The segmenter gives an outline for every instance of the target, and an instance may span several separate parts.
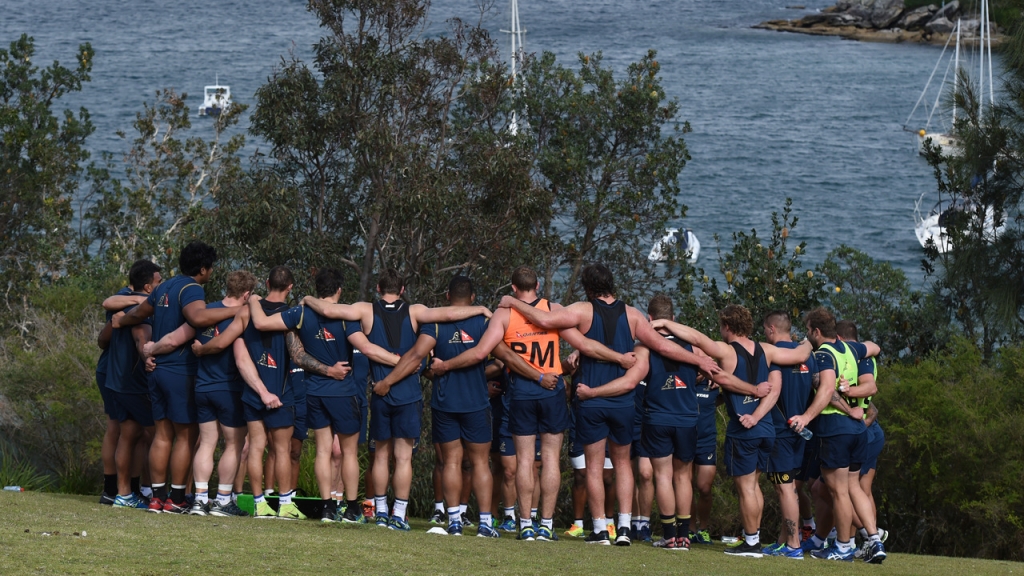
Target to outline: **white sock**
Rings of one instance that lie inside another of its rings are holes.
[[[845,542],[841,542],[837,540],[836,545],[840,552],[848,552],[853,549],[853,545],[852,540]]]
[[[858,528],[858,533],[861,537],[862,539],[867,540],[869,539],[869,536],[865,528],[860,528],[859,530]]]
[[[463,515],[467,513],[468,508],[468,504],[460,504],[459,507],[460,515]]]
[[[254,496],[254,503],[256,504],[261,503],[265,501],[265,497],[263,494],[256,496]]]
[[[541,522],[541,526],[548,528],[549,530],[553,529],[553,519],[551,518],[543,519],[542,517]]]
[[[536,518],[538,515],[538,509],[536,508],[531,508],[531,518]]]
[[[747,534],[744,530],[743,535],[744,539],[747,545],[755,546],[759,544],[759,530],[752,534]]]
[[[506,518],[510,518],[515,519],[515,507],[505,507],[504,510],[504,515]]]
[[[375,496],[374,499],[376,514],[381,515],[387,516],[389,513],[387,501],[387,496]]]
[[[593,531],[596,533],[604,532],[607,531],[607,519],[603,518],[593,518]]]
[[[274,494],[275,490],[272,488],[268,488],[264,490],[264,495],[267,496],[271,496]]]
[[[520,530],[521,530],[528,527],[532,527],[532,523],[531,519],[527,518],[520,518],[519,525],[520,523]]]
[[[195,501],[200,503],[205,504],[209,502],[209,497],[208,490],[199,491],[197,490],[195,497]]]
[[[240,493],[232,491],[231,494],[231,500],[232,502],[237,504],[237,500]]]
[[[617,527],[628,528],[630,525],[631,513],[619,513],[618,518]]]
[[[447,509],[448,520],[449,526],[455,523],[461,523],[461,516],[460,511],[458,507],[451,507]]]
[[[807,519],[801,518],[802,526],[808,526],[815,530],[816,527],[815,522],[813,517]]]
[[[141,490],[142,495],[148,498],[152,498],[153,496],[153,490],[151,486],[143,486],[142,485]]]
[[[811,538],[812,542],[816,547],[820,547],[824,545],[825,541],[817,536],[816,534],[813,534]]]
[[[575,519],[573,523],[575,527],[583,528],[583,519]]]
[[[491,526],[492,522],[492,514],[488,512],[481,512],[479,516],[479,524],[482,525]]]
[[[393,512],[393,516],[400,518],[405,519],[406,515],[406,509],[408,504],[408,500],[397,499],[396,497],[394,504]]]
[[[230,491],[226,493],[222,493],[219,490],[216,496],[216,501],[222,506],[226,506],[231,503],[231,495]]]
[[[866,538],[871,542],[881,542],[881,540],[880,535],[876,532],[875,534],[871,535]]]
[[[833,527],[829,533],[827,537],[829,538],[836,539],[837,537],[837,531],[835,527]]]
[[[434,505],[434,509],[435,511],[444,513],[445,512],[445,508],[443,502],[435,502]]]
[[[281,506],[286,505],[291,503],[293,495],[294,495],[295,491],[293,490],[288,492],[279,494],[279,505]]]

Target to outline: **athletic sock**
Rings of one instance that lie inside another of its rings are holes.
[[[382,515],[387,516],[389,513],[386,494],[385,496],[375,496],[374,498],[375,510],[377,515]]]
[[[519,522],[520,528],[520,530],[527,528],[532,527],[532,523],[531,519],[527,518],[520,518]]]
[[[505,518],[510,518],[514,520],[515,518],[515,507],[506,507],[502,510],[504,510],[504,514]]]
[[[672,515],[666,515],[662,514],[660,517],[662,525],[663,539],[667,541],[675,538],[677,531],[675,521],[676,523],[676,518]],[[681,534],[686,534],[683,532],[678,532]]]
[[[434,510],[438,512],[445,513],[445,507],[443,502],[434,501]]]
[[[237,503],[238,498],[241,493],[239,492],[235,492],[232,488],[231,497],[231,502],[238,504]]]
[[[812,535],[811,540],[815,547],[819,548],[825,545],[825,540],[818,537],[816,533]]]
[[[607,532],[607,519],[603,518],[598,518],[594,517],[596,518],[592,518],[593,526],[593,532],[596,533]]]
[[[617,528],[624,528],[628,530],[630,523],[631,513],[620,513],[616,516],[618,516]]]
[[[551,518],[542,518],[541,521],[541,526],[545,527],[552,531],[553,528],[553,519]]]
[[[743,533],[743,537],[746,544],[751,546],[755,546],[759,545],[759,530],[752,534],[747,534],[744,529]]]
[[[844,553],[850,551],[853,547],[853,543],[852,538],[850,541],[844,542],[836,541],[836,545],[839,551]]]
[[[333,498],[321,499],[321,504],[324,510],[332,517],[336,514],[337,508],[337,501]]]
[[[141,493],[141,478],[139,476],[130,478],[130,488],[132,493]]]
[[[108,495],[112,495],[117,494],[118,489],[117,486],[117,473],[113,474],[104,474],[103,492]]]
[[[209,486],[208,482],[195,482],[196,494],[196,501],[205,504],[209,501],[208,493],[209,491]]]
[[[218,485],[218,491],[216,496],[216,500],[221,506],[225,506],[229,505],[232,501],[231,496],[231,485]]]
[[[142,495],[148,498],[152,498],[154,494],[152,486],[143,485],[140,490]]]
[[[880,535],[876,532],[877,533],[867,536],[867,540],[873,543],[876,542],[881,542],[881,540]]]
[[[392,515],[402,519],[406,519],[406,512],[408,501],[403,499],[396,498],[394,504]]]
[[[296,494],[294,490],[290,491],[279,495],[279,506],[283,506],[291,503],[293,495]]]
[[[492,522],[492,514],[489,512],[481,512],[479,516],[479,524],[482,525],[491,526]]]
[[[185,500],[185,485],[176,485],[172,484],[171,486],[170,497],[171,501],[175,504],[182,504]]]
[[[348,510],[352,510],[354,512],[359,511],[359,504],[358,500],[348,500],[347,503],[347,508]]]
[[[835,527],[833,527],[830,531],[827,537],[833,539],[837,539],[837,531]]]
[[[802,525],[805,526],[810,527],[812,530],[817,528],[816,527],[815,521],[813,517],[810,518],[806,518],[808,519],[801,518]]]
[[[273,488],[266,488],[264,491],[264,495],[268,497],[273,495],[275,491]]]
[[[448,525],[450,526],[456,523],[461,523],[461,516],[459,507],[447,507]]]
[[[155,497],[161,500],[167,500],[167,488],[165,483],[154,483],[152,486],[153,492]]]
[[[638,530],[650,526],[650,517],[646,516],[638,516]]]
[[[263,502],[265,501],[265,497],[263,494],[259,495],[254,496],[254,504],[264,503]]]
[[[461,504],[460,503],[459,508],[460,515],[464,515],[467,514],[468,508],[468,504]]]
[[[538,516],[538,509],[536,508],[531,508],[531,512],[530,517],[531,515],[531,520],[536,519]]]
[[[688,536],[690,529],[691,518],[689,515],[685,516],[680,516],[678,515],[675,517],[677,533],[681,536]]]
[[[859,530],[858,528],[858,533],[864,541],[869,539],[869,535],[866,530],[865,528],[860,528]]]
[[[583,528],[584,520],[579,518],[578,518],[573,521],[574,526],[578,527],[582,529]]]
[[[639,531],[640,527],[640,522],[639,517],[632,517],[630,525],[631,525],[632,530],[637,531]]]

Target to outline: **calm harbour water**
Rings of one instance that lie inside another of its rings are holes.
[[[913,232],[914,201],[923,193],[935,189],[932,171],[916,153],[914,138],[901,128],[940,53],[938,47],[863,43],[750,29],[751,25],[767,19],[792,18],[832,3],[820,0],[804,2],[808,10],[785,9],[790,0],[535,1],[519,0],[527,51],[551,50],[568,66],[578,52],[602,51],[606,62],[620,71],[652,48],[658,49],[667,94],[681,101],[680,119],[690,121],[694,131],[686,137],[693,159],[680,176],[682,202],[690,208],[684,225],[694,229],[704,246],[700,265],[716,269],[713,233],[721,236],[726,249],[734,231],[757,229],[766,236],[772,210],[781,210],[786,197],[792,197],[799,222],[792,236],[808,242],[807,264],[819,263],[830,249],[844,242],[905,270],[916,286],[921,284],[921,251]],[[89,41],[96,50],[93,81],[68,102],[90,109],[97,130],[89,145],[93,152],[125,150],[115,130],[128,130],[136,112],[164,86],[189,93],[193,109],[201,103],[202,87],[215,81],[230,85],[235,101],[253,104],[253,94],[289,50],[305,57],[321,34],[317,23],[299,0],[225,0],[214,5],[193,0],[164,3],[127,3],[110,0],[5,0],[0,37],[4,47],[24,32],[35,37],[39,65],[55,59],[71,63],[78,43]],[[434,30],[454,15],[474,22],[480,13],[474,0],[438,0],[431,9]],[[495,36],[508,27],[506,2],[500,2],[483,19]],[[208,130],[198,118],[199,130]]]

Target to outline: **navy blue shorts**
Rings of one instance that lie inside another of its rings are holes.
[[[330,397],[311,395],[307,395],[307,405],[306,424],[309,429],[316,430],[330,427],[335,434],[350,435],[359,433],[363,421],[362,417],[364,397],[358,396]]]
[[[295,411],[294,406],[284,406],[273,409],[268,409],[264,406],[260,408],[255,408],[247,403],[243,402],[243,411],[246,422],[262,421],[266,427],[271,429],[287,427],[293,427],[295,419]]]
[[[777,436],[770,455],[766,472],[773,473],[789,473],[801,471],[805,446],[809,442],[797,435],[788,435]]]
[[[394,406],[387,403],[378,395],[374,395],[371,401],[372,418],[370,420],[370,438],[376,441],[390,440],[394,438],[419,439],[421,431],[422,401],[412,403],[399,406]]]
[[[181,424],[191,424],[197,422],[197,413],[194,394],[195,376],[182,375],[158,369],[151,371],[148,382],[153,416],[156,421],[167,419],[174,423]]]
[[[821,438],[816,435],[806,442],[801,466],[799,473],[795,475],[795,480],[804,482],[820,478],[820,464],[819,455]]]
[[[246,422],[242,405],[241,392],[222,391],[201,392],[195,393],[195,400],[197,412],[197,422],[202,423],[218,421],[225,426],[231,428],[245,427]]]
[[[564,396],[559,394],[542,399],[520,400],[510,399],[508,419],[510,433],[515,436],[525,436],[545,433],[550,434],[561,434],[569,427],[569,415]]]
[[[500,456],[510,456],[514,457],[517,453],[514,440],[511,436],[498,436],[492,443],[492,452],[498,452]],[[535,462],[541,462],[541,443],[539,437],[535,441]]]
[[[650,458],[650,454],[644,448],[641,443],[642,435],[642,420],[634,417],[632,442],[630,450],[630,459],[634,460],[638,458]]]
[[[862,433],[856,434],[845,434],[821,438],[819,456],[821,469],[836,469],[849,468],[850,473],[859,471],[867,456],[867,435],[866,430]]]
[[[140,394],[122,393],[110,391],[112,401],[117,404],[120,418],[117,420],[121,423],[130,420],[137,422],[140,425],[147,428],[154,426],[154,422],[150,398],[148,394]]]
[[[698,466],[717,466],[717,448],[713,446],[709,448],[705,448],[699,447],[697,448],[694,460],[694,464]]]
[[[643,428],[643,432],[640,443],[644,452],[651,458],[660,458],[671,456],[683,462],[692,462],[696,455],[697,430],[695,426],[686,427],[646,424]]]
[[[307,413],[308,411],[306,395],[294,398],[295,420],[293,427],[293,438],[304,442],[308,437]]]
[[[885,443],[885,436],[880,426],[876,425],[872,425],[867,431],[868,437],[865,460],[860,470],[862,476],[871,470],[877,469],[877,461]]]
[[[726,435],[724,447],[724,461],[727,475],[735,477],[748,475],[756,471],[765,471],[772,448],[774,438],[735,439]]]
[[[575,442],[584,446],[608,439],[620,445],[631,445],[633,434],[633,411],[619,408],[603,407],[594,408],[581,403],[576,412],[576,435]]]
[[[436,444],[441,444],[459,440],[477,444],[490,443],[492,439],[492,423],[490,406],[478,411],[466,413],[455,413],[438,410],[432,410],[432,441]]]
[[[97,384],[101,397],[103,405],[103,410],[110,420],[123,421],[124,416],[123,412],[117,404],[113,396],[114,392],[106,387],[105,382],[105,374],[97,374]]]

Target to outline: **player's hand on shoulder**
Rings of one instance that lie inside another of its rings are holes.
[[[480,310],[480,314],[489,319],[492,317],[493,313],[490,309],[484,306],[480,306],[476,307]]]
[[[147,358],[151,358],[153,356],[152,351],[155,346],[155,342],[148,342],[143,345],[143,353]]]
[[[498,308],[512,308],[516,299],[512,296],[508,295],[504,295],[499,303]]]
[[[707,356],[698,356],[698,366],[701,371],[710,374],[716,374],[722,370],[713,359]]]
[[[767,382],[762,382],[755,386],[755,397],[760,398],[764,398],[771,392],[772,388],[771,383]]]
[[[257,302],[261,300],[262,299],[260,295],[256,294],[251,294],[249,300],[249,302]]]
[[[650,321],[652,328],[657,329],[661,329],[666,327],[668,321],[665,319],[659,319],[661,318]]]
[[[576,393],[577,397],[581,400],[586,400],[596,397],[592,389],[586,385],[581,383],[576,386]]]

